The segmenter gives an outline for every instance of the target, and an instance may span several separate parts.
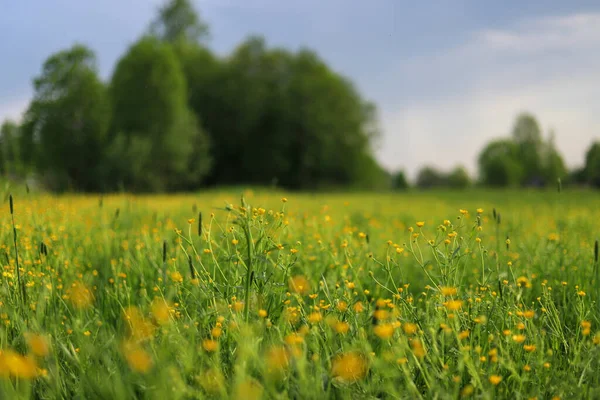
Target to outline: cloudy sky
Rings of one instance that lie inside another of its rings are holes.
[[[383,138],[377,150],[378,159],[390,170],[406,169],[412,177],[419,166],[430,163],[446,169],[461,163],[474,172],[477,153],[489,139],[509,134],[515,116],[521,111],[529,111],[538,117],[545,134],[553,129],[557,144],[570,167],[582,164],[585,150],[594,139],[600,137],[600,1],[531,0],[527,2],[510,0],[500,2],[447,0],[424,2],[392,0],[193,0],[211,28],[211,47],[224,55],[249,34],[263,34],[271,45],[291,48],[312,47],[336,70],[353,79],[364,96],[376,102],[379,107]],[[42,62],[50,54],[78,42],[90,45],[97,53],[103,78],[109,77],[117,59],[143,32],[161,2],[157,0],[110,0],[92,1],[70,0],[0,0],[0,118],[18,118],[27,105],[32,93],[31,79],[39,73]]]

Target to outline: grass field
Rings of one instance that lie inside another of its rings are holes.
[[[214,192],[199,195],[86,197],[17,193],[12,216],[7,194],[1,215],[0,348],[0,397],[4,399],[35,398],[125,399],[130,398],[175,399],[216,398],[254,399],[399,398],[600,398],[600,287],[596,238],[600,236],[600,194],[588,192],[492,192],[316,195],[250,191],[244,193]]]

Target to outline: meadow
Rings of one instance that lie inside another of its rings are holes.
[[[600,194],[586,191],[502,191],[430,192],[395,194],[307,194],[266,191],[214,191],[197,194],[153,196],[55,196],[39,193],[4,190],[1,218],[0,337],[0,397],[4,399],[132,399],[214,399],[475,398],[555,399],[600,398],[600,294],[597,239],[600,235]]]

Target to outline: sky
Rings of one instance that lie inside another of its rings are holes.
[[[536,116],[546,137],[553,131],[556,144],[570,168],[583,165],[585,152],[593,140],[600,137],[600,1],[535,0],[519,1],[442,0],[425,2],[393,0],[193,0],[202,17],[211,27],[210,47],[219,54],[227,55],[248,35],[257,34],[265,37],[269,45],[297,49],[301,47],[313,48],[336,71],[354,81],[361,94],[378,105],[382,137],[376,148],[377,159],[390,171],[405,170],[411,178],[422,165],[433,165],[447,170],[461,164],[475,174],[478,153],[489,140],[509,135],[516,115],[526,110]],[[20,117],[32,96],[32,79],[39,74],[43,62],[50,54],[81,42],[96,51],[102,78],[109,79],[117,60],[144,32],[162,2],[158,0],[112,0],[92,1],[70,0],[0,0],[0,120]]]

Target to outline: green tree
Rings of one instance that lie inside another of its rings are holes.
[[[398,171],[393,175],[392,180],[392,188],[396,190],[405,190],[409,188],[409,184],[404,171],[400,170],[402,171]]]
[[[114,108],[113,117],[113,132],[111,152],[112,156],[117,158],[112,173],[119,177],[122,185],[135,190],[157,190],[180,189],[198,186],[210,167],[210,158],[208,152],[208,139],[187,104],[187,88],[182,68],[171,46],[153,37],[144,37],[130,48],[118,63],[112,78],[110,92]],[[117,160],[134,160],[137,165],[133,168]]]
[[[446,179],[448,186],[452,188],[463,189],[470,187],[472,183],[468,173],[465,168],[461,166],[457,166],[449,173]]]
[[[152,23],[150,27],[150,32],[161,40],[172,43],[180,41],[199,42],[208,38],[209,32],[208,26],[200,17],[189,0],[170,0],[163,5],[159,10],[157,18]]]
[[[416,184],[418,188],[425,189],[430,188],[441,187],[446,185],[446,180],[444,174],[433,166],[423,166],[417,174]]]
[[[563,159],[555,145],[555,139],[554,134],[552,131],[548,140],[544,145],[542,154],[543,156],[542,160],[544,180],[546,184],[556,183],[559,178],[563,180],[569,175]]]
[[[543,144],[540,127],[535,117],[528,113],[520,113],[517,117],[512,130],[512,137],[518,147],[519,159],[523,169],[523,173],[521,183],[525,185],[538,185],[543,183],[544,174],[542,156],[543,148]]]
[[[102,180],[100,174],[106,140],[106,136],[110,121],[110,107],[105,87],[98,77],[95,54],[83,45],[76,45],[71,48],[57,53],[49,57],[43,65],[41,75],[34,80],[34,98],[25,115],[22,130],[22,141],[27,159],[35,161],[39,171],[48,185],[53,189],[62,190],[69,188],[89,191],[101,189]]]
[[[22,162],[20,152],[20,133],[18,124],[6,119],[0,127],[0,172],[5,175],[14,176],[19,176],[22,172]]]
[[[491,142],[483,149],[478,158],[479,172],[481,181],[484,185],[493,186],[516,186],[521,183],[523,174],[523,168],[519,158],[519,147],[513,140],[507,139],[499,139]]]
[[[585,160],[585,175],[587,182],[595,187],[600,188],[600,141],[594,141],[589,148],[586,153]]]

